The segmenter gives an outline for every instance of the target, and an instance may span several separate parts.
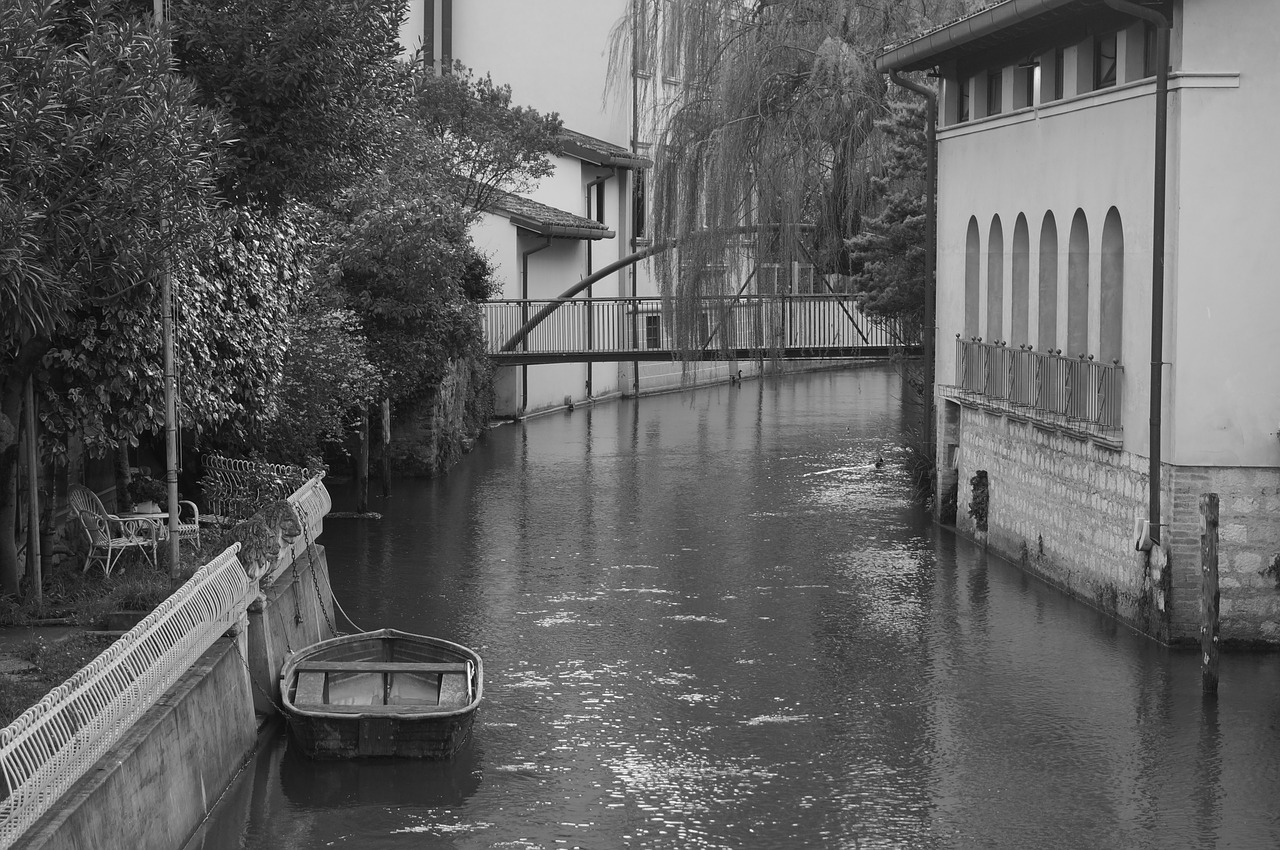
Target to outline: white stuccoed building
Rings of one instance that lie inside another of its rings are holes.
[[[1280,373],[1270,361],[1269,338],[1280,301],[1272,250],[1279,221],[1280,160],[1272,153],[1280,121],[1280,70],[1275,60],[1280,4],[1265,0],[1124,3],[1119,0],[1007,0],[885,51],[876,64],[881,71],[929,72],[941,79],[937,136],[937,415],[940,506],[953,486],[958,526],[1005,556],[1162,640],[1194,640],[1200,629],[1200,494],[1215,491],[1221,498],[1221,603],[1223,640],[1280,641]],[[1160,26],[1150,13],[1169,21],[1163,301],[1158,297],[1156,168]],[[1153,472],[1158,496],[1155,557],[1134,548],[1151,509]]]
[[[489,256],[502,283],[501,299],[553,299],[584,277],[649,245],[644,222],[646,216],[645,175],[652,162],[651,104],[675,92],[671,82],[679,73],[652,43],[661,39],[661,28],[633,20],[629,0],[466,0],[411,0],[400,40],[406,52],[421,50],[437,68],[458,62],[513,88],[513,103],[560,114],[565,126],[564,154],[555,160],[555,172],[523,199],[514,199],[485,215],[472,231],[478,247]],[[497,414],[518,415],[614,396],[681,387],[680,363],[596,362],[503,367],[496,377]],[[591,287],[594,298],[657,295],[647,263],[641,262],[613,274]],[[740,368],[750,374],[755,365],[730,362],[698,365],[698,380],[726,379]],[[637,319],[636,333],[654,332],[658,314]],[[610,68],[615,43],[624,52],[620,67]],[[639,24],[641,49],[633,51],[634,32]],[[615,41],[616,27],[627,33]]]

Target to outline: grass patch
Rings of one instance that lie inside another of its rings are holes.
[[[54,620],[89,628],[103,628],[105,614],[112,611],[151,611],[201,567],[218,555],[230,542],[221,535],[207,533],[209,540],[198,550],[186,542],[180,551],[181,567],[178,579],[171,578],[166,565],[151,566],[138,556],[126,556],[123,567],[117,567],[108,578],[95,566],[85,573],[80,567],[80,562],[65,561],[45,580],[42,604],[36,605],[30,593],[22,601],[0,596],[0,627],[32,625]]]
[[[123,569],[117,568],[109,578],[95,567],[84,573],[77,563],[66,562],[44,581],[44,601],[38,606],[29,598],[22,601],[0,596],[0,627],[37,625],[51,621],[85,630],[54,641],[39,637],[7,649],[7,653],[30,663],[34,669],[24,673],[0,674],[0,729],[87,664],[110,645],[114,637],[90,631],[105,628],[108,613],[119,611],[151,612],[196,571],[225,548],[225,541],[210,534],[210,540],[198,551],[186,544],[181,551],[182,568],[179,580],[172,579],[164,566],[158,569],[137,558],[128,559]]]
[[[35,669],[30,672],[0,675],[0,727],[7,726],[27,709],[94,659],[110,645],[111,638],[89,632],[81,632],[57,641],[51,641],[38,637],[21,644],[14,654],[32,664]]]
[[[20,603],[10,598],[0,600],[0,626],[16,626],[33,625],[53,620],[86,628],[102,628],[107,612],[118,610],[151,610],[170,595],[175,586],[167,573],[147,566],[139,566],[105,578],[100,571],[59,570],[45,586],[43,603],[37,606],[30,598]]]

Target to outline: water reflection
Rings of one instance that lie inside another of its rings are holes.
[[[1266,657],[1224,657],[1220,700],[1202,702],[1195,656],[1166,652],[933,526],[907,501],[908,479],[896,438],[909,415],[892,369],[811,375],[607,405],[499,428],[445,480],[400,484],[380,524],[331,520],[325,534],[336,593],[348,613],[364,628],[391,626],[448,637],[476,647],[486,657],[486,695],[470,744],[454,763],[315,764],[295,758],[283,738],[259,758],[201,838],[206,848],[403,847],[451,848],[1126,847],[1277,846],[1276,662]]]

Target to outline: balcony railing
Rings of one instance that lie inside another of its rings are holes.
[[[991,401],[1039,419],[1086,427],[1091,430],[1114,431],[1120,429],[1123,385],[1123,369],[1118,362],[1104,364],[1087,357],[1070,358],[1055,352],[1036,351],[1027,346],[1011,348],[1002,343],[987,343],[977,339],[964,340],[957,337],[957,389],[960,394]]]

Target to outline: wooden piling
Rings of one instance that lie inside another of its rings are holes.
[[[380,472],[382,492],[383,497],[389,497],[391,493],[391,456],[390,452],[391,430],[391,406],[390,399],[386,398],[381,401],[381,445]]]
[[[358,438],[358,447],[355,459],[356,513],[368,513],[369,455],[370,427],[369,423],[370,415],[368,403],[361,405]]]
[[[1205,694],[1217,694],[1219,678],[1219,614],[1220,600],[1218,563],[1219,497],[1214,493],[1204,493],[1200,499],[1201,560],[1202,574],[1201,592],[1202,605],[1201,647],[1202,651],[1202,689]]]

